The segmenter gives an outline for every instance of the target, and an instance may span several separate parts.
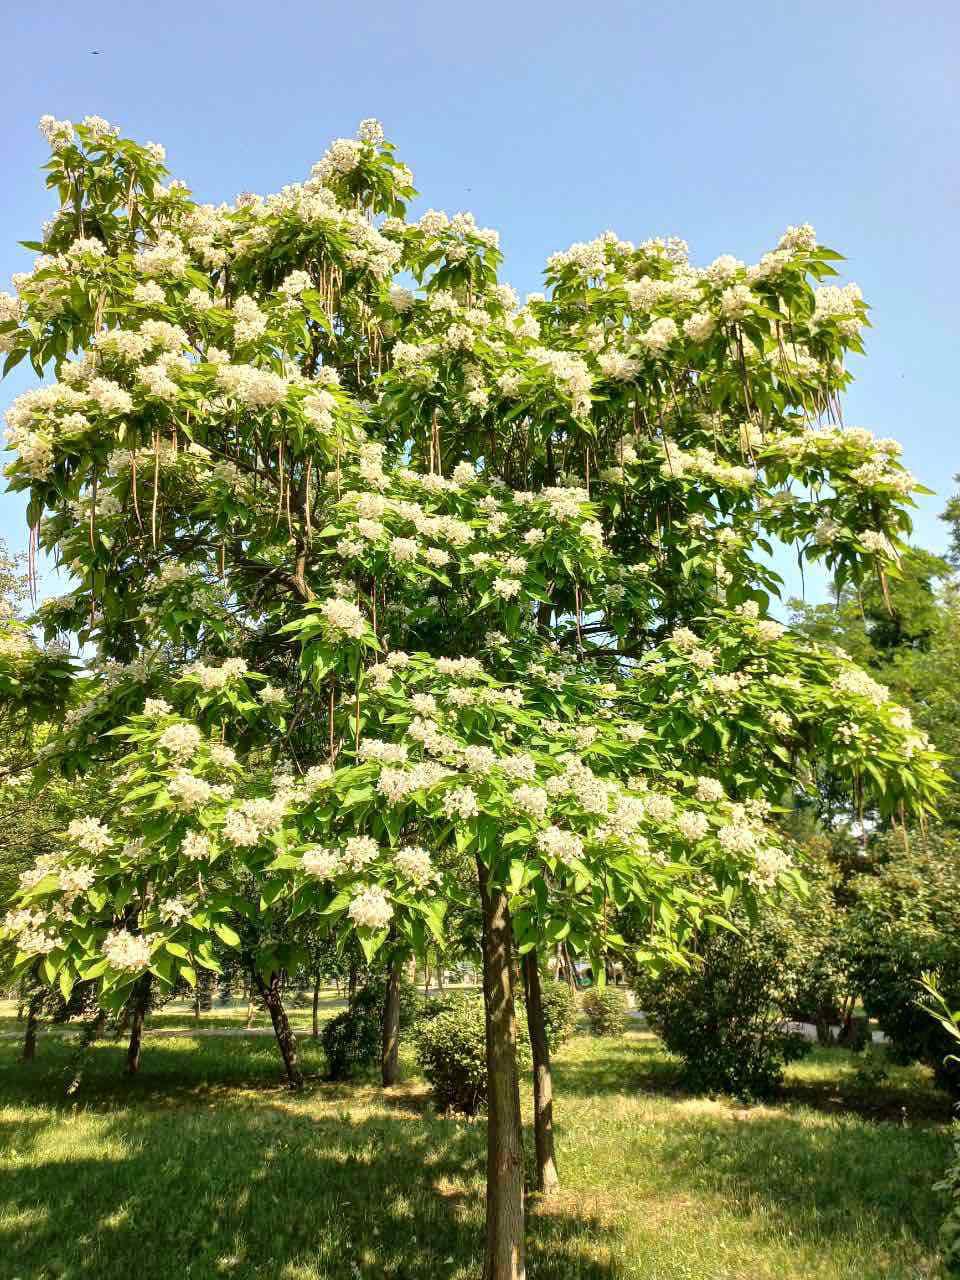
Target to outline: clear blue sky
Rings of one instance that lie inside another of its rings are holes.
[[[0,201],[0,289],[29,259],[15,241],[34,237],[51,204],[38,171],[46,156],[35,122],[44,111],[64,118],[100,113],[132,136],[165,144],[171,169],[203,199],[230,199],[240,190],[268,191],[305,176],[332,137],[350,135],[364,115],[381,117],[423,193],[419,208],[469,209],[502,232],[507,276],[522,292],[537,288],[545,255],[609,227],[635,241],[657,234],[683,235],[699,263],[726,251],[754,262],[789,223],[811,221],[825,243],[848,255],[847,278],[857,280],[874,309],[867,361],[858,361],[858,382],[847,403],[847,421],[903,440],[907,464],[938,496],[924,501],[916,523],[916,540],[936,550],[945,547],[945,529],[936,518],[960,465],[960,438],[952,379],[960,357],[956,300],[960,134],[960,4],[955,0],[838,0],[643,3],[497,0],[463,8],[434,0],[394,3],[172,0],[156,6],[106,0],[95,6],[54,2],[8,6],[3,25],[8,54],[0,90],[2,197]],[[0,531],[17,547],[25,543],[21,500],[0,496]],[[19,369],[0,389],[0,407],[30,382]]]

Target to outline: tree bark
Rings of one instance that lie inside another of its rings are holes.
[[[247,1002],[246,1023],[246,1028],[250,1029],[253,1025],[255,1017],[255,983],[252,974],[246,979],[245,992]]]
[[[257,985],[271,1018],[277,1041],[286,1071],[289,1087],[296,1090],[302,1089],[304,1082],[302,1072],[299,1066],[296,1041],[285,1010],[281,993],[281,974],[274,972],[270,974],[269,981],[265,983],[259,971],[256,975]]]
[[[147,1009],[149,1005],[152,982],[152,975],[147,973],[137,983],[134,990],[131,1017],[130,1038],[127,1051],[126,1072],[134,1075],[140,1070],[143,1030]]]
[[[36,1049],[40,1007],[42,1002],[42,995],[38,993],[31,997],[28,1004],[26,1025],[23,1043],[23,1052],[22,1057],[25,1062],[33,1061],[36,1056]]]
[[[560,953],[563,967],[564,977],[571,991],[576,991],[577,984],[576,979],[576,972],[568,950],[565,943],[560,943]]]
[[[315,975],[313,991],[312,1012],[312,1039],[319,1039],[319,1008],[321,981],[321,977],[319,973]]]
[[[516,1048],[516,1028],[511,968],[512,930],[506,893],[490,887],[487,870],[479,856],[477,862],[483,917],[483,951],[488,1087],[486,1222],[486,1241],[483,1280],[525,1280],[525,1267],[523,1150]]]
[[[523,958],[523,977],[526,996],[527,1021],[533,1060],[534,1112],[536,1159],[536,1187],[539,1192],[548,1195],[556,1191],[560,1184],[555,1156],[552,1102],[552,1078],[549,1047],[545,1028],[541,982],[536,950],[531,950]]]
[[[82,1082],[87,1053],[97,1041],[103,1037],[107,1021],[107,1010],[98,1007],[94,1017],[82,1027],[72,1058],[71,1068],[65,1091],[68,1097],[78,1092]]]
[[[383,1012],[381,1063],[382,1083],[384,1087],[390,1087],[398,1083],[399,1077],[400,999],[401,962],[396,960],[390,966],[387,981]]]

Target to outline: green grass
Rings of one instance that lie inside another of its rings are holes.
[[[148,1038],[140,1077],[122,1077],[122,1047],[109,1044],[94,1050],[79,1099],[65,1101],[61,1084],[72,1047],[48,1036],[32,1066],[17,1062],[18,1044],[0,1041],[0,1279],[5,1280],[229,1278],[236,1280],[473,1280],[477,1275],[483,1208],[484,1126],[437,1117],[409,1061],[407,1083],[385,1094],[371,1083],[336,1086],[321,1082],[322,1054],[310,1040],[300,1042],[310,1087],[299,1097],[282,1089],[275,1046],[269,1038]],[[529,1272],[533,1280],[913,1280],[937,1275],[936,1234],[942,1206],[930,1189],[947,1161],[949,1107],[921,1071],[893,1073],[881,1092],[867,1095],[854,1084],[855,1059],[840,1050],[819,1050],[791,1071],[782,1103],[753,1108],[683,1094],[676,1086],[676,1066],[652,1037],[634,1032],[608,1043],[579,1035],[559,1053],[556,1066],[558,1148],[564,1190],[548,1203],[531,1203]]]

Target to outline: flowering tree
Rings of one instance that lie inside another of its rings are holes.
[[[520,303],[499,277],[498,237],[466,214],[404,218],[413,180],[374,120],[332,145],[305,182],[217,207],[195,203],[184,183],[167,181],[162,147],[131,143],[97,117],[75,125],[45,117],[49,184],[60,200],[33,267],[0,302],[0,336],[8,368],[25,357],[54,379],[18,398],[7,413],[11,488],[27,492],[31,540],[69,567],[75,588],[38,611],[46,638],[97,648],[81,715],[69,716],[43,767],[66,772],[109,760],[114,781],[101,811],[71,823],[61,851],[24,876],[5,929],[15,967],[41,963],[51,984],[97,979],[103,1002],[119,1001],[145,971],[163,985],[216,966],[214,943],[238,944],[237,913],[256,925],[256,967],[266,988],[297,962],[296,920],[355,934],[369,957],[388,941],[396,955],[443,943],[448,904],[469,902],[482,919],[489,1077],[487,1278],[523,1275],[523,1188],[511,957],[557,942],[593,956],[625,945],[612,926],[617,908],[642,905],[652,923],[639,962],[678,960],[693,933],[797,877],[769,819],[769,801],[809,761],[825,753],[887,811],[902,802],[922,809],[940,784],[937,758],[879,686],[845,659],[792,636],[766,614],[779,580],[766,559],[776,539],[850,580],[893,573],[915,483],[897,460],[898,446],[837,425],[847,350],[859,350],[866,309],[855,286],[820,286],[837,258],[806,227],[792,228],[756,267],[725,257],[695,269],[679,240],[626,243],[609,233],[548,260],[545,293]],[[16,705],[71,662],[10,623],[0,643],[0,683]]]

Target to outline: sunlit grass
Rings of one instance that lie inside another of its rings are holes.
[[[239,1280],[423,1280],[476,1278],[483,1211],[484,1126],[437,1117],[409,1059],[405,1084],[384,1094],[373,1080],[347,1085],[323,1083],[321,1050],[308,1038],[300,1042],[309,1089],[298,1097],[283,1090],[276,1048],[270,1039],[193,1037],[149,1039],[138,1079],[123,1078],[121,1046],[95,1049],[78,1100],[63,1099],[63,1078],[72,1046],[48,1037],[31,1067],[18,1063],[16,1042],[0,1043],[0,1279],[38,1280],[128,1276],[135,1280],[235,1277]],[[936,1275],[936,1232],[942,1207],[930,1190],[947,1160],[949,1107],[922,1072],[894,1072],[880,1094],[865,1100],[857,1091],[852,1054],[821,1050],[792,1070],[783,1102],[757,1108],[683,1094],[676,1086],[676,1066],[651,1037],[633,1033],[613,1043],[577,1036],[557,1060],[557,1132],[564,1189],[556,1199],[531,1206],[529,1270],[535,1280],[841,1280],[915,1280]],[[900,1098],[910,1098],[904,1125]]]

